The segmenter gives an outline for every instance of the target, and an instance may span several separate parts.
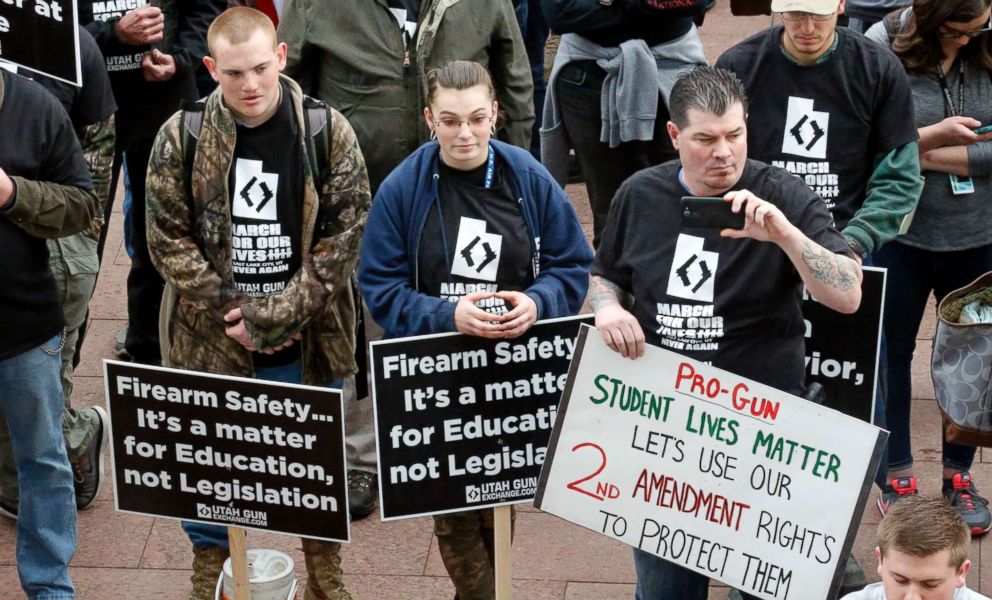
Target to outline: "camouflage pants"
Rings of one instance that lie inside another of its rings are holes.
[[[98,420],[92,411],[82,412],[68,407],[73,387],[73,360],[80,329],[85,321],[89,302],[94,290],[99,264],[96,255],[97,242],[81,233],[56,240],[48,240],[51,270],[56,281],[66,323],[66,335],[61,357],[61,381],[66,403],[62,416],[62,425],[69,462],[77,461],[93,441],[99,426]],[[9,440],[9,433],[4,423],[0,428],[0,493],[5,501],[16,502],[19,496],[16,472]]]
[[[477,510],[443,514],[434,516],[434,532],[438,539],[439,548],[444,565],[455,587],[457,600],[492,600],[495,596],[494,545],[494,511],[490,509]],[[511,507],[511,523],[515,523],[515,508]]]

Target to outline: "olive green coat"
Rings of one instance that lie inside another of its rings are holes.
[[[423,0],[417,37],[408,45],[386,0],[287,0],[282,11],[278,37],[289,46],[286,74],[298,81],[305,94],[317,97],[343,113],[355,129],[367,163],[372,192],[398,164],[429,138],[430,133],[423,116],[425,71],[453,60],[477,61],[490,70],[497,98],[506,121],[496,137],[518,146],[529,149],[534,116],[532,75],[511,0]]]

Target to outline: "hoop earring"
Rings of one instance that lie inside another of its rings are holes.
[[[430,139],[431,140],[433,141],[437,139],[437,134],[435,129],[431,128]]]
[[[496,134],[496,124],[494,123],[492,123],[490,127],[490,132],[491,136],[495,136]]]

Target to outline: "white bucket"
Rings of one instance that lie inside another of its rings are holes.
[[[266,549],[249,549],[247,554],[249,573],[250,600],[293,600],[296,594],[296,582],[294,574],[294,560],[287,554],[278,550]],[[218,600],[233,600],[233,571],[232,562],[229,557],[224,563],[221,579],[218,583]]]

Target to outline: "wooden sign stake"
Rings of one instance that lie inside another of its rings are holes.
[[[233,586],[233,600],[250,600],[249,575],[249,570],[247,553],[246,530],[240,527],[228,527],[228,537],[232,564]]]
[[[512,600],[512,565],[511,542],[511,506],[499,506],[494,509],[495,568],[496,600]]]

